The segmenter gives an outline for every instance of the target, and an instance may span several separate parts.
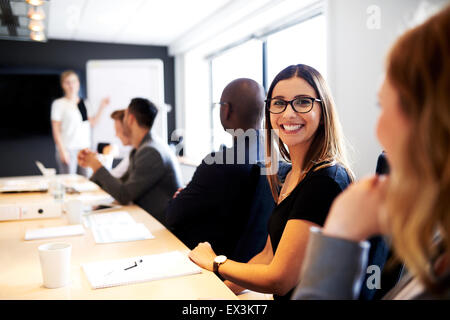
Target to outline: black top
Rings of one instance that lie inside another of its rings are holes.
[[[390,170],[389,164],[387,160],[385,152],[383,151],[379,156],[377,161],[376,170],[376,174],[380,175],[385,174],[389,174]]]
[[[350,184],[350,179],[345,169],[340,165],[336,164],[328,167],[322,168],[316,171],[311,170],[295,188],[273,211],[269,221],[269,233],[274,254],[276,251],[286,225],[289,219],[299,219],[304,220],[323,226],[332,203],[336,196]],[[293,290],[282,296],[278,296],[274,295],[274,299],[289,299]]]
[[[83,99],[80,99],[79,103],[77,105],[82,117],[82,121],[87,121],[88,119],[87,110],[85,105]]]

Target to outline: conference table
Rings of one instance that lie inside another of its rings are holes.
[[[237,296],[213,273],[204,269],[198,274],[163,279],[99,289],[92,288],[81,266],[85,263],[129,258],[138,256],[158,254],[177,250],[185,254],[189,252],[188,248],[175,236],[158,221],[145,211],[136,205],[127,205],[117,209],[111,209],[104,212],[125,211],[138,223],[143,223],[154,237],[153,239],[102,244],[97,244],[90,229],[86,227],[83,235],[49,239],[35,240],[25,240],[24,236],[27,230],[68,225],[67,215],[63,212],[60,217],[29,220],[0,221],[0,299],[26,300],[37,299],[45,300],[50,299],[124,299],[199,300],[237,300]],[[43,286],[43,282],[38,250],[39,245],[49,242],[67,242],[72,245],[71,264],[71,281],[67,286],[55,289],[48,289]],[[52,196],[47,192],[27,192],[25,193],[0,193],[0,206],[6,206],[12,204],[42,203],[54,201]],[[84,191],[79,194],[65,194],[65,201],[79,198],[107,196],[105,192],[99,188],[91,185],[88,191]],[[86,178],[75,175],[60,175],[67,186],[73,184],[79,186],[91,184]],[[19,178],[1,178],[0,182],[9,181],[13,179],[42,179],[42,177],[21,177]]]

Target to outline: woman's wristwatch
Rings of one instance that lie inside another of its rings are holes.
[[[218,270],[220,265],[226,262],[227,261],[227,257],[223,255],[218,255],[220,256],[216,256],[213,263],[213,272],[223,281],[225,280],[220,274]]]

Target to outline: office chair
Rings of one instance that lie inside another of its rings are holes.
[[[367,274],[363,282],[359,298],[359,300],[379,300],[390,290],[396,285],[400,278],[404,268],[403,264],[396,265],[395,267],[385,268],[386,262],[392,259],[393,253],[389,242],[384,236],[374,236],[368,240],[371,246],[370,248],[369,255],[368,266],[373,265],[377,265],[381,271],[381,289],[369,289],[367,285],[367,281],[371,274]],[[390,170],[384,151],[378,157],[376,169],[376,174],[389,174]]]

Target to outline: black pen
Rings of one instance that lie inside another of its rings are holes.
[[[135,261],[134,263],[135,264],[123,269],[123,271],[126,271],[138,266],[138,263],[142,263],[143,261],[141,258],[139,261]],[[105,274],[105,276],[109,276],[115,272],[117,271],[119,271],[118,270],[114,270],[114,269],[109,272]]]
[[[124,269],[124,271],[126,271],[133,268],[138,266],[138,263],[142,263],[143,261],[142,259],[137,262],[135,260],[134,265],[131,266]]]

